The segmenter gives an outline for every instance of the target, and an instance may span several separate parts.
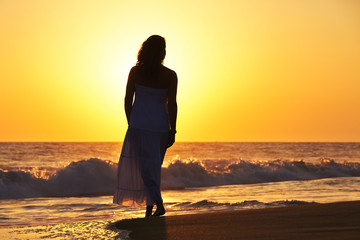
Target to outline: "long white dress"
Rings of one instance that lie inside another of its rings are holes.
[[[135,84],[135,100],[131,111],[129,125],[124,141],[118,165],[118,172],[117,185],[114,196],[113,202],[121,205],[130,206],[134,206],[153,205],[162,201],[160,190],[161,174],[161,167],[165,155],[169,134],[169,120],[167,108],[167,89],[158,89]]]

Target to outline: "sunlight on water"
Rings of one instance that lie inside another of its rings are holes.
[[[360,200],[360,177],[350,177],[348,178],[333,178],[317,180],[301,181],[291,181],[264,183],[252,184],[230,185],[218,186],[202,188],[189,188],[180,193],[177,191],[166,191],[162,194],[166,202],[179,202],[183,203],[186,202],[193,203],[195,199],[205,199],[210,202],[235,204],[245,201],[250,201],[255,200],[261,203],[270,203],[275,201],[292,200],[311,202],[313,201],[321,203],[326,203],[340,201],[345,201]]]
[[[212,143],[190,142],[176,142],[174,146],[167,151],[164,162],[166,167],[168,162],[176,159],[189,160],[187,159],[208,160],[234,160],[261,161],[278,160],[276,159],[295,161],[303,160],[307,162],[316,162],[321,158],[333,159],[341,162],[345,161],[354,162],[360,162],[360,143],[290,143],[233,142],[216,142]],[[33,169],[53,171],[64,167],[74,161],[78,161],[93,158],[98,158],[111,161],[117,163],[121,151],[122,143],[114,142],[89,142],[79,143],[44,142],[20,143],[13,142],[9,143],[0,143],[0,157],[1,161],[0,166],[1,169]]]

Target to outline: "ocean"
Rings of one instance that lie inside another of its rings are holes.
[[[178,142],[167,151],[162,171],[162,192],[167,215],[190,214],[204,212],[267,207],[360,200],[360,143],[318,143],[226,142]],[[0,146],[0,229],[0,236],[5,230],[15,236],[34,234],[34,238],[71,239],[80,239],[86,234],[87,238],[102,239],[126,239],[126,231],[120,231],[110,227],[113,221],[129,218],[143,217],[146,209],[119,206],[112,203],[112,195],[115,185],[117,163],[120,153],[122,144],[115,142],[88,142],[84,143],[50,142],[2,142]]]

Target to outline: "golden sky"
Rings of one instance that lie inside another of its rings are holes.
[[[360,0],[235,0],[216,1],[200,0],[134,1],[112,0],[99,1],[87,0],[31,0],[0,0],[0,141],[122,141],[127,127],[123,106],[125,88],[128,72],[136,60],[136,54],[142,42],[151,34],[163,35],[167,41],[167,54],[165,65],[175,70],[179,77],[178,100],[178,141],[360,141]]]

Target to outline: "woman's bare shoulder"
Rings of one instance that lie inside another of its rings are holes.
[[[136,65],[132,67],[129,73],[129,78],[130,78],[136,81],[140,81],[138,80],[142,77],[140,77],[140,72],[141,74],[139,66],[136,66]]]
[[[162,68],[165,72],[172,73],[177,73],[175,71],[163,65],[162,64]]]
[[[163,71],[169,79],[174,80],[178,79],[177,78],[177,75],[175,71],[165,66],[162,66],[162,69]]]
[[[139,67],[137,65],[133,66],[130,70],[130,73],[135,73],[139,72]]]

